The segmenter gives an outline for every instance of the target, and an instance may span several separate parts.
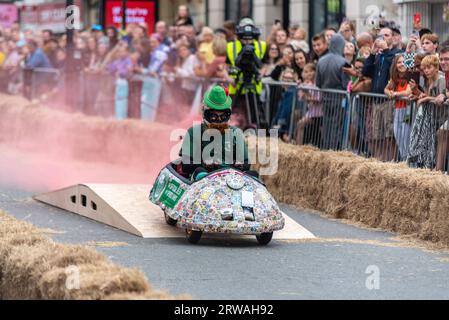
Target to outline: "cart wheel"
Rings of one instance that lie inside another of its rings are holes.
[[[201,238],[202,234],[202,231],[198,231],[190,230],[186,229],[186,238],[189,242],[193,244],[197,244]]]
[[[175,226],[177,224],[177,220],[173,219],[165,213],[164,214],[166,223],[171,226]]]
[[[261,233],[260,235],[256,235],[256,238],[260,245],[266,245],[271,241],[273,234],[273,232],[269,232],[271,233]]]

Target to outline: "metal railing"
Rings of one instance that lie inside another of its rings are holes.
[[[224,80],[215,78],[183,77],[176,77],[172,74],[165,73],[158,77],[153,77],[142,75],[134,74],[127,78],[119,78],[104,72],[80,72],[70,78],[72,83],[67,83],[63,73],[56,69],[39,68],[31,69],[23,69],[22,70],[23,87],[23,95],[30,100],[38,98],[45,99],[45,103],[51,107],[68,111],[84,113],[90,115],[109,117],[114,117],[118,119],[133,118],[155,121],[160,109],[160,105],[176,107],[175,114],[182,113],[182,116],[199,114],[200,110],[201,97],[205,90],[215,83],[224,83]],[[66,103],[66,92],[72,96],[69,109]]]
[[[350,94],[346,91],[325,89],[268,79],[263,79],[263,90],[260,107],[261,122],[270,127],[278,128],[281,138],[290,143],[313,145],[323,150],[347,150],[366,157],[373,157],[383,161],[407,161],[411,166],[433,168],[446,171],[449,147],[449,104],[443,106],[427,103],[419,106],[414,102],[405,98],[389,99],[386,95],[367,93]],[[163,74],[157,78],[140,75],[135,75],[126,79],[119,78],[103,73],[91,73],[81,72],[74,83],[66,84],[63,75],[56,69],[23,69],[23,94],[31,100],[43,93],[51,96],[47,101],[59,109],[64,103],[64,90],[71,90],[76,97],[74,111],[118,119],[133,118],[148,120],[155,120],[163,113],[162,106],[169,109],[170,117],[184,119],[186,114],[194,116],[199,114],[203,93],[213,84],[224,83],[223,79],[207,79],[195,77],[184,78],[176,77],[172,74]]]

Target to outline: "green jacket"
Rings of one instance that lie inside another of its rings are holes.
[[[249,170],[248,149],[242,130],[232,125],[223,135],[217,130],[208,130],[204,124],[192,126],[188,131],[183,141],[179,156],[182,157],[183,168],[186,173],[192,173],[198,167],[203,167],[207,170],[209,169],[214,170],[221,167],[235,167],[241,170]],[[219,139],[222,141],[215,141]]]

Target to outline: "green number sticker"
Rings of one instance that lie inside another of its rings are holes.
[[[185,191],[180,185],[180,183],[175,180],[171,179],[166,185],[165,189],[164,190],[160,199],[161,202],[165,204],[168,208],[173,209],[176,205],[182,196]]]

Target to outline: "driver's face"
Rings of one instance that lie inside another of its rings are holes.
[[[253,41],[252,39],[242,39],[241,42],[243,45],[251,45]]]

